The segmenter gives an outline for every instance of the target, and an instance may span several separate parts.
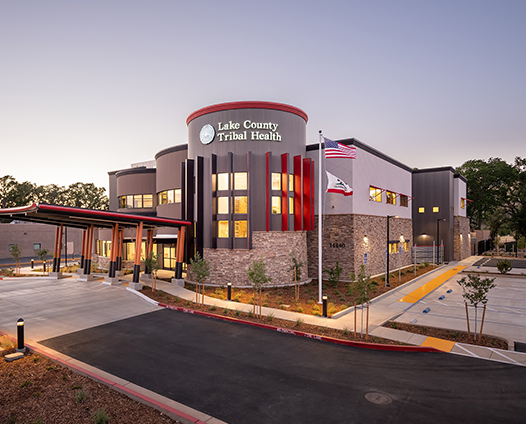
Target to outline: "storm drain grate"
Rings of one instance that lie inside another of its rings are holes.
[[[388,395],[383,393],[374,392],[369,393],[365,394],[365,398],[370,402],[375,404],[384,405],[389,404],[392,402],[392,398]]]

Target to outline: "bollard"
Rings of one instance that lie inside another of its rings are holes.
[[[17,347],[16,351],[19,352],[25,352],[24,339],[24,321],[21,317],[17,322]]]
[[[325,295],[324,294],[322,298],[323,306],[323,317],[327,317],[327,296]]]
[[[34,269],[34,259],[31,259],[31,269]]]
[[[227,285],[227,300],[231,301],[231,292],[232,286],[231,282],[228,282]]]

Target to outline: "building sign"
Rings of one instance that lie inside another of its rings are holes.
[[[242,122],[236,122],[230,121],[226,123],[219,122],[217,126],[217,130],[210,124],[203,126],[200,132],[200,139],[203,144],[208,144],[212,142],[216,136],[219,142],[224,142],[242,140],[271,141],[281,142],[281,134],[277,131],[278,127],[278,123],[268,122],[255,122],[250,120],[246,120]]]

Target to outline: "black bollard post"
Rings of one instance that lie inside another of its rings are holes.
[[[25,352],[24,339],[24,321],[21,317],[17,322],[17,347],[16,351],[19,352]]]
[[[34,269],[34,259],[31,259],[31,269]]]
[[[323,306],[323,317],[327,317],[327,297],[325,294],[322,298]]]
[[[231,292],[232,286],[231,282],[228,282],[227,285],[227,300],[231,301]]]

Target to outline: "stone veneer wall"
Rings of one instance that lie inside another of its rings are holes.
[[[302,269],[303,273],[301,280],[307,280],[307,249],[306,232],[253,231],[252,236],[253,249],[249,250],[240,249],[234,250],[205,248],[202,255],[210,264],[210,275],[206,282],[213,285],[226,285],[229,281],[234,286],[250,286],[248,279],[248,269],[253,260],[257,260],[262,256],[266,265],[267,273],[272,279],[270,285],[286,285],[293,284],[292,272],[288,270],[292,266],[291,254],[295,253],[297,260],[305,264]],[[194,281],[191,271],[192,266],[188,265],[188,281]]]
[[[454,216],[454,230],[453,234],[454,250],[454,260],[457,261],[463,260],[471,255],[470,234],[470,225],[469,218],[465,217],[458,216]]]
[[[359,273],[360,266],[364,263],[364,253],[367,253],[367,275],[374,275],[386,272],[385,253],[387,245],[387,218],[367,215],[348,214],[344,215],[327,215],[323,217],[323,238],[322,251],[323,269],[326,270],[336,266],[337,260],[342,270],[341,279],[347,282],[350,278],[349,273]],[[318,278],[318,219],[316,215],[315,220],[315,230],[308,233],[307,238],[309,271],[309,277]],[[390,218],[390,240],[399,240],[401,235],[412,245],[412,219]],[[402,267],[412,264],[412,248],[407,251],[402,251],[400,261]],[[390,258],[390,271],[396,270],[399,266],[399,253],[391,253]],[[363,240],[366,234],[368,240]]]
[[[92,264],[104,270],[109,270],[110,257],[100,256],[97,254],[93,254],[92,259]],[[134,261],[130,260],[122,260],[122,270],[133,270],[134,265]],[[141,271],[144,271],[144,261],[141,261],[140,266]]]

